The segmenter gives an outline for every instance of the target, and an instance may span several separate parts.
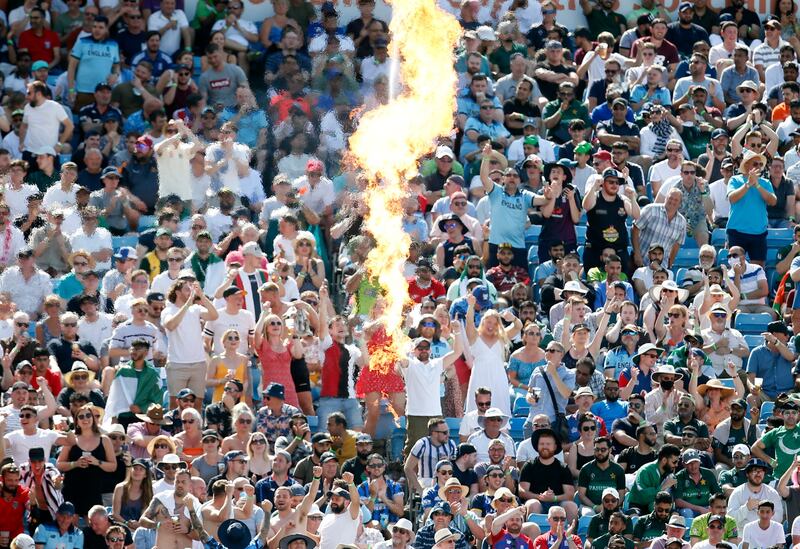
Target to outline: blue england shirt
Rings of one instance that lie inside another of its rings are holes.
[[[768,225],[767,206],[757,188],[750,188],[740,200],[735,203],[731,203],[730,214],[727,227],[746,234],[757,235],[767,232]],[[746,176],[739,175],[731,178],[727,187],[727,193],[729,194],[746,184],[747,180]],[[758,178],[759,185],[774,194],[774,188],[769,180],[762,178]]]
[[[526,190],[519,190],[513,195],[507,194],[502,186],[495,183],[494,187],[488,196],[491,207],[491,215],[492,225],[490,233],[489,242],[496,245],[506,242],[511,243],[512,247],[521,249],[526,247],[524,234],[526,223],[528,219],[528,209],[532,207],[534,194]]]
[[[84,93],[94,93],[96,85],[105,81],[112,72],[112,67],[120,62],[119,48],[116,42],[108,39],[101,42],[95,40],[91,36],[80,39],[76,42],[71,52],[71,56],[79,60],[75,78],[75,87],[77,92]]]

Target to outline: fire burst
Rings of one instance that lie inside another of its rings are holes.
[[[436,138],[451,131],[456,107],[455,94],[457,78],[453,65],[453,51],[462,29],[454,18],[437,7],[434,0],[397,0],[392,3],[392,49],[401,62],[400,73],[405,90],[387,105],[364,114],[350,140],[350,148],[355,162],[366,174],[370,181],[366,199],[369,211],[365,219],[365,226],[375,238],[377,245],[370,253],[366,264],[369,273],[377,279],[385,293],[386,305],[384,323],[391,342],[391,347],[373,354],[372,366],[386,370],[393,362],[386,360],[387,356],[397,357],[405,337],[402,331],[404,310],[408,297],[406,280],[402,274],[411,239],[402,229],[402,201],[407,192],[406,180],[416,174],[418,158],[432,150]]]

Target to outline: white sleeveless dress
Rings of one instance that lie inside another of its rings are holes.
[[[474,395],[477,388],[483,386],[490,388],[492,392],[492,406],[501,409],[506,416],[511,417],[511,412],[509,392],[509,383],[505,367],[504,355],[502,342],[498,340],[490,348],[479,335],[474,344],[469,347],[474,360],[467,392],[464,396],[466,403],[466,413],[476,409]]]

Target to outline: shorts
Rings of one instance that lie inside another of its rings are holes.
[[[189,388],[197,395],[203,395],[205,392],[207,366],[206,362],[182,363],[168,362],[166,366],[166,370],[168,390],[171,397],[176,397],[181,390],[185,388]]]
[[[321,397],[318,402],[317,414],[318,418],[318,424],[322,430],[326,428],[328,416],[334,412],[339,411],[344,414],[347,421],[347,426],[349,429],[360,428],[364,424],[363,419],[362,410],[357,399],[353,398],[343,398]]]
[[[311,391],[309,372],[304,358],[295,359],[293,358],[290,365],[290,371],[295,388],[295,393],[307,392]]]
[[[762,233],[757,235],[740,232],[734,229],[728,228],[726,230],[728,243],[728,247],[739,246],[743,248],[747,254],[750,261],[753,262],[758,261],[762,262],[766,260],[767,252],[767,232]]]

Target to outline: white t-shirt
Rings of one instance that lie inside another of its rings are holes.
[[[177,278],[177,273],[175,278],[171,278],[169,271],[165,271],[159,274],[152,280],[150,291],[153,292],[158,292],[167,295],[170,288]]]
[[[83,229],[79,229],[69,237],[70,244],[73,250],[85,250],[91,253],[106,249],[110,250],[113,249],[111,234],[107,229],[98,226],[92,235],[86,235]],[[107,271],[111,269],[111,258],[107,261],[96,261],[96,270],[101,271]]]
[[[169,363],[194,363],[206,361],[206,355],[202,343],[202,333],[201,314],[205,312],[205,308],[199,305],[191,305],[185,313],[174,330],[166,330],[168,336],[167,359]],[[180,308],[173,303],[167,303],[161,315],[162,326],[166,324],[167,319],[177,314]]]
[[[147,25],[148,31],[159,31],[172,20],[177,21],[177,27],[169,29],[161,35],[160,50],[171,56],[175,54],[181,47],[181,29],[189,27],[189,23],[183,11],[176,9],[168,19],[160,10],[152,13],[148,19]]]
[[[742,276],[740,282],[740,292],[749,294],[755,292],[758,288],[759,281],[768,281],[764,269],[759,265],[752,263],[746,263],[745,271]],[[764,304],[767,299],[763,297],[756,299],[740,299],[740,305],[755,304]],[[729,280],[729,284],[733,284],[734,278],[733,269],[729,267],[728,272]]]
[[[302,203],[320,216],[326,208],[334,204],[336,197],[332,181],[325,177],[321,177],[317,185],[313,187],[309,184],[307,176],[304,175],[293,182],[292,186],[299,196]]]
[[[730,202],[727,196],[727,184],[724,179],[719,179],[709,185],[710,200],[712,201],[714,218],[728,218],[730,215]]]
[[[785,537],[782,525],[772,520],[769,526],[765,531],[760,527],[758,521],[754,521],[745,525],[743,530],[742,539],[742,543],[747,543],[749,547],[759,548],[770,547],[778,545],[782,546],[785,542]]]
[[[60,184],[56,184],[48,189],[45,194],[43,200],[43,206],[52,207],[57,205],[66,206],[74,206],[76,203],[76,187],[74,184],[69,191],[63,191]]]
[[[676,176],[680,176],[680,161],[675,168],[670,168],[666,159],[657,163],[651,167],[649,181],[657,181],[664,182],[671,177]]]
[[[243,354],[247,354],[248,346],[248,336],[254,335],[255,322],[253,314],[249,311],[242,309],[237,313],[232,315],[223,308],[218,309],[219,316],[216,320],[206,323],[204,330],[204,335],[213,337],[213,342],[212,349],[214,354],[219,354],[223,352],[224,348],[222,344],[222,339],[223,333],[229,329],[235,329],[239,334],[240,339],[238,351]]]
[[[165,196],[175,194],[185,201],[193,199],[191,168],[190,162],[193,156],[194,143],[181,143],[176,146],[168,144],[159,148],[156,157],[158,172],[162,174],[169,174],[169,177],[159,177],[159,196]]]
[[[103,343],[106,339],[110,338],[113,330],[112,325],[112,316],[106,313],[100,312],[98,318],[95,322],[89,322],[85,316],[81,317],[78,322],[78,332],[81,340],[86,340],[91,343],[98,352],[101,348]]]
[[[438,416],[442,415],[440,399],[440,390],[441,378],[444,371],[443,358],[431,359],[425,364],[414,357],[408,356],[409,366],[403,369],[406,384],[407,400],[407,415],[418,416]]]
[[[468,438],[468,442],[476,448],[478,456],[478,462],[484,462],[489,461],[489,445],[493,439],[491,439],[487,436],[485,431],[481,430],[474,433]],[[516,455],[516,450],[513,439],[507,434],[501,433],[499,438],[504,444],[506,456],[512,456],[512,457]]]
[[[236,27],[232,26],[225,28],[227,23],[224,19],[220,19],[212,26],[212,32],[223,30],[225,35],[225,38],[246,47],[250,44],[247,39]],[[258,35],[258,30],[252,22],[240,18],[238,21],[238,25],[246,32]]]
[[[35,435],[25,435],[22,429],[16,430],[9,433],[5,437],[8,443],[8,453],[14,460],[17,465],[28,462],[29,460],[29,450],[32,448],[44,448],[45,459],[49,457],[54,442],[63,434],[56,431],[37,428]]]
[[[354,544],[357,536],[357,530],[360,518],[352,519],[348,505],[343,512],[339,514],[330,513],[325,515],[319,528],[320,542],[318,546],[319,549],[335,549],[338,545],[343,544],[349,545]]]
[[[10,212],[10,218],[13,220],[27,213],[27,201],[28,197],[39,192],[36,186],[28,184],[22,184],[19,189],[13,189],[10,185],[8,185],[4,194],[5,201],[9,208]]]
[[[40,106],[34,107],[29,104],[24,107],[23,123],[27,124],[24,145],[27,151],[34,153],[43,147],[54,147],[58,143],[60,124],[69,118],[62,105],[52,100],[45,100]]]

